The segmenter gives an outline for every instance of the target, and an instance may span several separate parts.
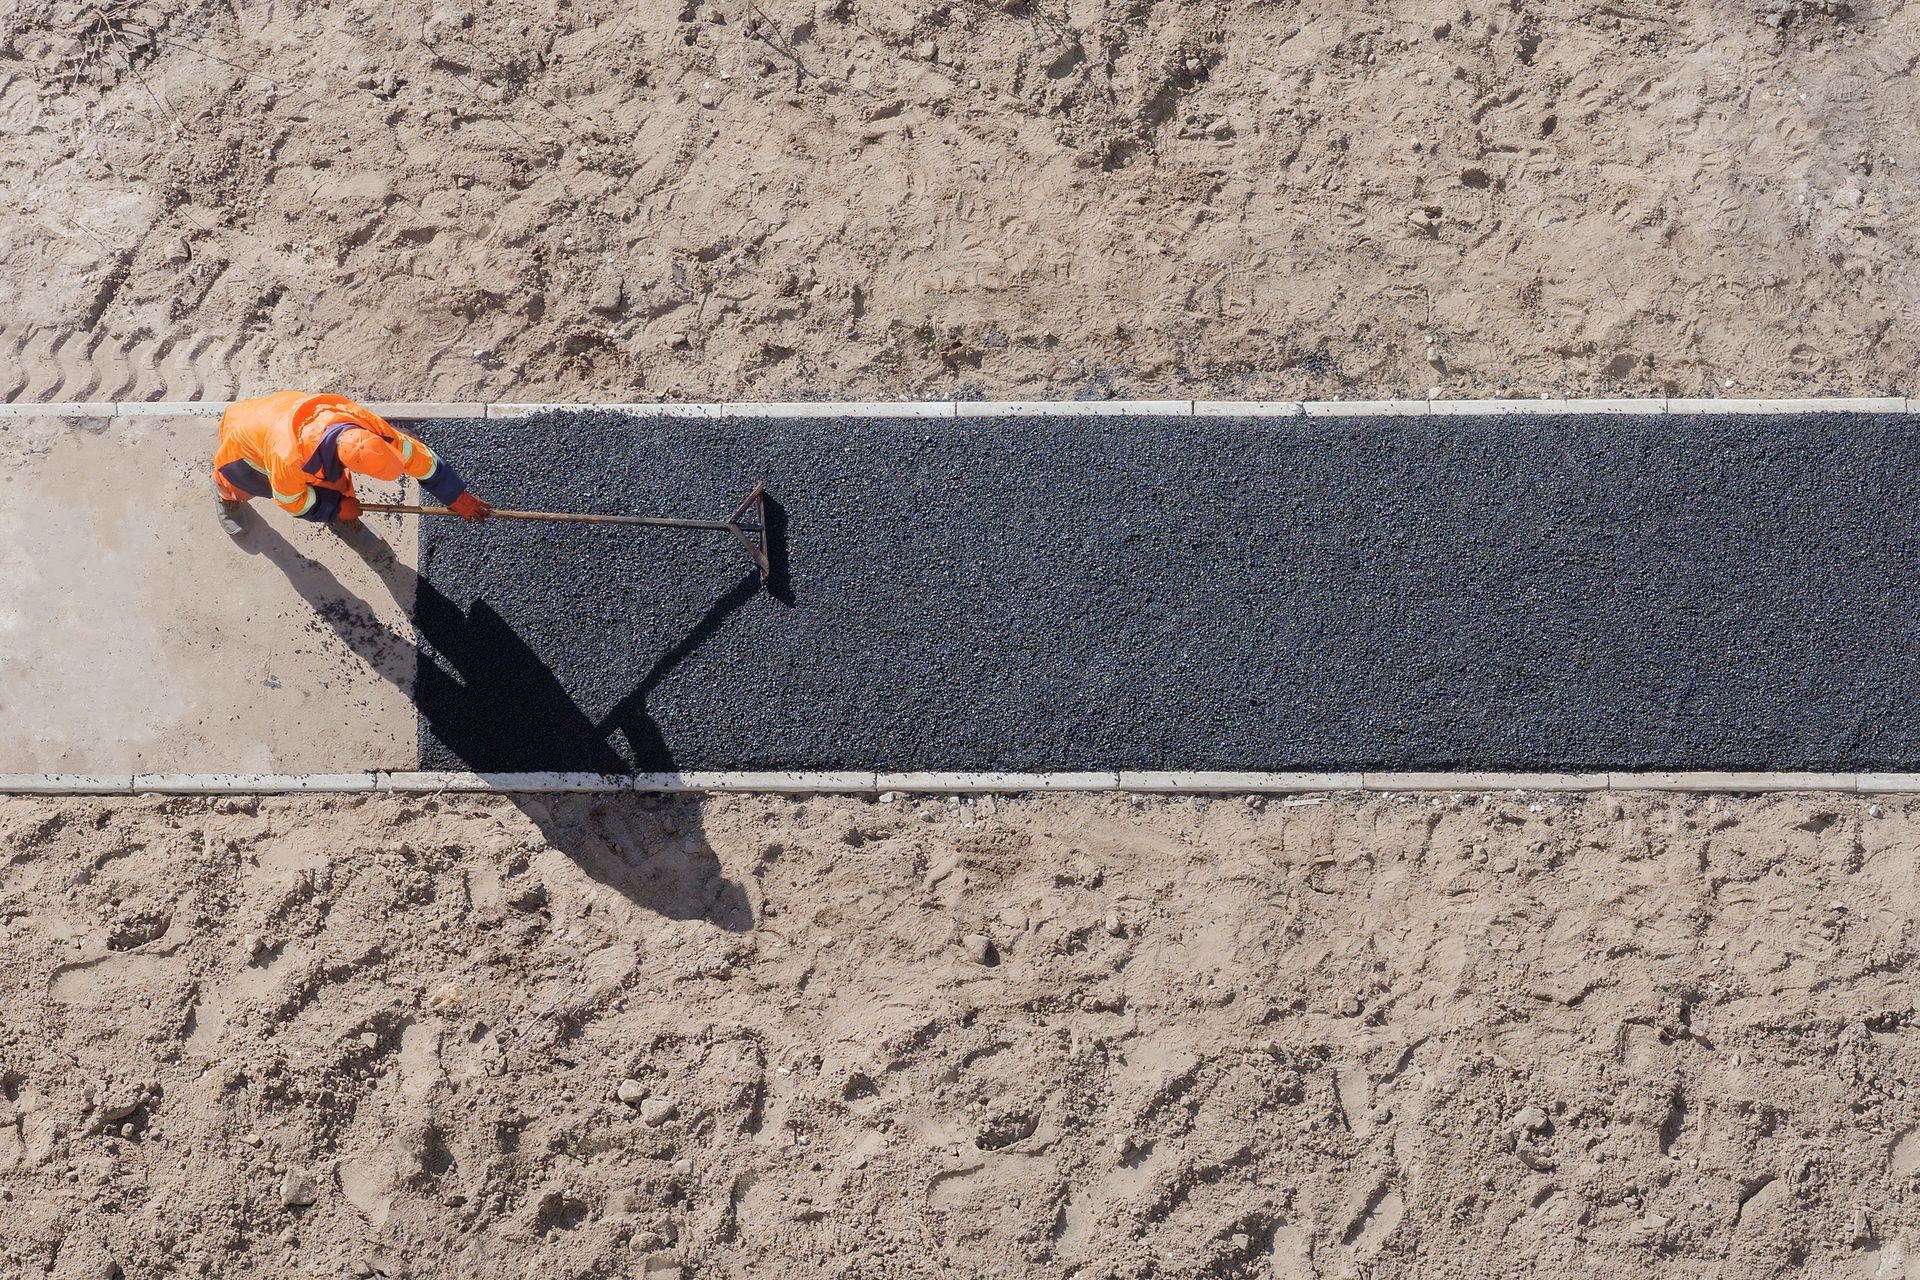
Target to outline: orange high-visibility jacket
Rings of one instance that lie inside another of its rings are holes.
[[[461,477],[420,439],[398,430],[381,417],[343,396],[295,391],[282,391],[232,404],[221,417],[213,473],[222,497],[232,500],[269,496],[283,509],[304,520],[336,519],[342,497],[352,495],[354,470],[378,480],[395,480],[403,473],[420,481],[423,488],[448,505],[466,489]],[[366,430],[392,449],[352,450],[357,465],[351,470],[340,456],[343,433]]]

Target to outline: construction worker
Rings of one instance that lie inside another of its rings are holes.
[[[232,536],[242,532],[236,516],[241,505],[255,497],[268,497],[298,519],[331,522],[346,533],[358,532],[360,511],[351,476],[358,474],[389,482],[406,475],[417,479],[424,490],[467,521],[485,520],[493,509],[469,491],[457,471],[422,442],[344,396],[282,391],[230,405],[221,418],[213,471],[221,527]]]

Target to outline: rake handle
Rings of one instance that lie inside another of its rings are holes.
[[[657,517],[507,510],[495,508],[491,513],[490,519],[543,521],[705,529],[728,531],[738,528],[753,529],[724,521]],[[363,502],[360,508],[365,512],[430,516],[453,516],[457,514],[446,508],[429,506]]]
[[[632,516],[492,509],[489,518],[497,519],[694,529],[726,532],[739,543],[758,570],[763,583],[771,581],[773,569],[770,553],[766,495],[762,484],[757,482],[726,520],[710,520],[645,516]],[[407,504],[361,503],[362,512],[452,517],[458,514],[447,508]],[[750,512],[754,518],[751,524],[742,521]]]

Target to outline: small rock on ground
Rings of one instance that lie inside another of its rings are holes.
[[[1536,1135],[1546,1131],[1550,1124],[1549,1118],[1542,1108],[1535,1106],[1525,1106],[1514,1114],[1509,1123],[1510,1129]]]
[[[319,1191],[316,1179],[306,1170],[296,1167],[288,1169],[281,1184],[280,1195],[283,1206],[290,1208],[300,1208],[310,1206],[317,1200]]]

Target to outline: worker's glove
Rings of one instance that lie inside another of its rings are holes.
[[[468,522],[483,521],[492,514],[493,508],[469,491],[463,491],[450,505],[450,510]]]
[[[334,518],[338,522],[349,522],[359,519],[362,514],[362,507],[356,497],[349,495],[342,495],[340,499],[337,513]]]

